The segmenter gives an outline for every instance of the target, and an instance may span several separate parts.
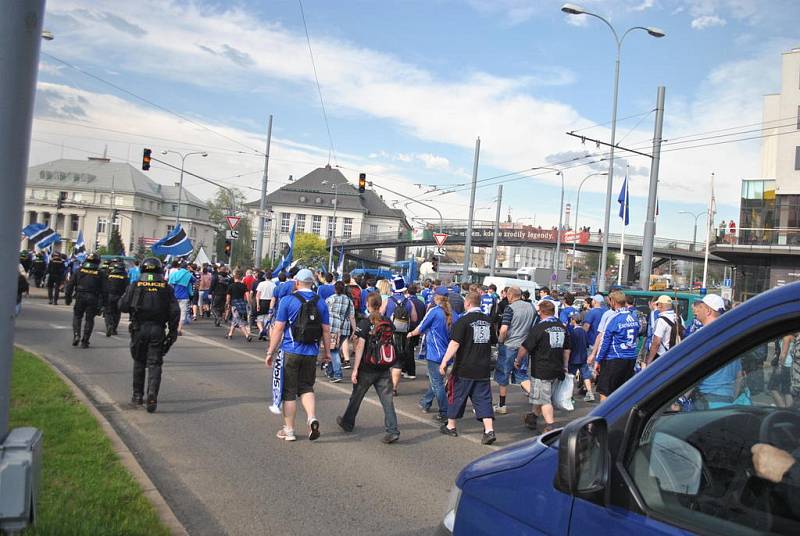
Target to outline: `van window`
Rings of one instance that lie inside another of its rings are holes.
[[[636,488],[649,509],[659,517],[699,532],[800,534],[800,411],[797,403],[800,399],[800,334],[788,332],[774,340],[766,341],[734,356],[691,386],[676,386],[672,398],[649,419],[635,443],[627,468]]]

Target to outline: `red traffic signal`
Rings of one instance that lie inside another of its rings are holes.
[[[359,176],[358,185],[358,189],[359,193],[364,193],[366,188],[366,173],[360,173]]]
[[[147,148],[145,148],[143,152],[142,170],[146,171],[150,169],[151,157],[151,149]]]

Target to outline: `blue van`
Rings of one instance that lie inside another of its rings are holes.
[[[686,339],[624,385],[586,417],[575,420],[562,429],[517,443],[472,462],[459,473],[440,532],[470,535],[542,534],[587,536],[608,535],[722,534],[726,536],[758,534],[800,534],[800,409],[795,399],[800,398],[800,282],[769,291],[726,313]]]

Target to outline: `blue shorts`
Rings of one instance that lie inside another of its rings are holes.
[[[513,366],[517,354],[518,348],[508,347],[504,345],[498,345],[498,355],[494,378],[499,385],[504,386],[511,384],[518,384],[529,379],[527,367],[527,358],[522,362],[521,368],[517,369]]]
[[[591,368],[587,363],[570,363],[568,366],[568,372],[571,374],[575,374],[579,371],[581,380],[592,379],[593,375]]]
[[[453,388],[453,401],[448,400],[448,419],[462,419],[468,398],[471,400],[477,420],[481,420],[485,418],[494,418],[491,386],[489,380],[478,380],[456,377]]]

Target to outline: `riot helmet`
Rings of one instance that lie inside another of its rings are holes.
[[[150,257],[143,260],[140,266],[141,273],[149,273],[160,274],[162,271],[162,264],[159,259],[154,257]]]

